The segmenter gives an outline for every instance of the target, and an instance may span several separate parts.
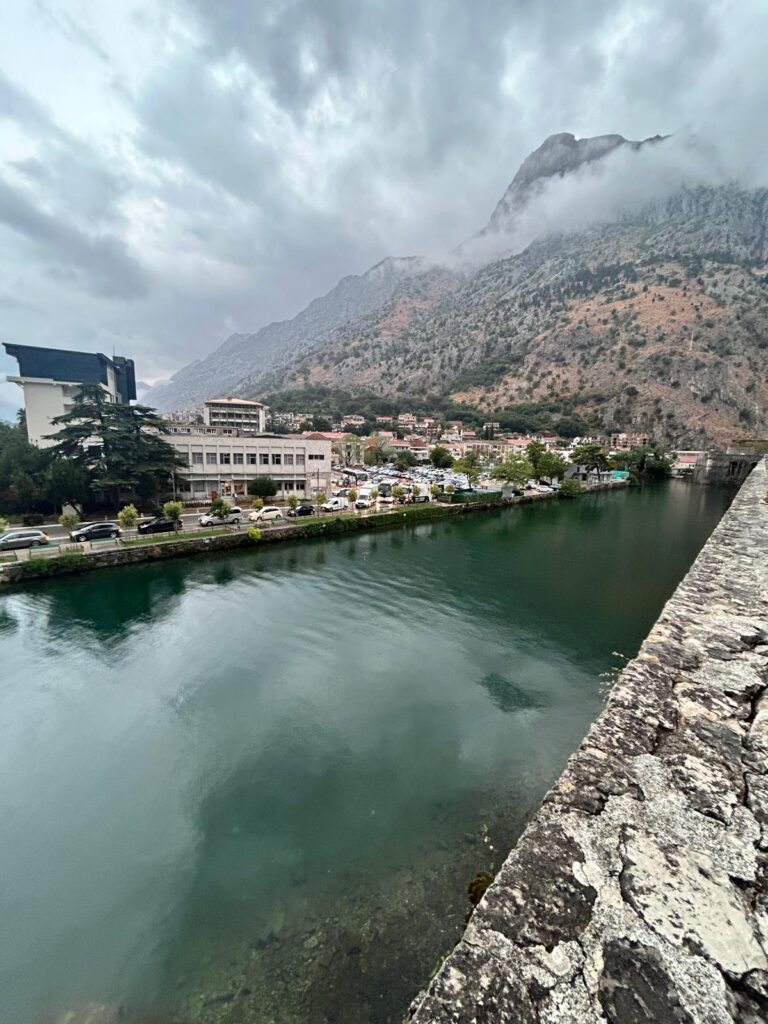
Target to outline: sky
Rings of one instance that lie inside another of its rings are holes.
[[[567,130],[580,137],[615,132],[636,140],[660,133],[699,134],[716,145],[734,176],[751,185],[767,165],[768,5],[764,0],[301,0],[14,0],[0,5],[0,340],[126,355],[135,359],[138,379],[154,383],[211,351],[233,332],[253,332],[272,320],[291,316],[347,274],[363,272],[386,255],[439,255],[482,228],[522,160],[550,134]],[[0,417],[11,418],[20,403],[20,390],[3,379],[17,365],[2,352],[0,356]]]

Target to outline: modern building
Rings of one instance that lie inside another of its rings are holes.
[[[332,446],[332,451],[339,464],[348,466],[357,465],[363,465],[366,443],[366,439],[354,434],[337,431],[313,432],[306,432],[300,436],[308,439],[329,441]]]
[[[228,397],[227,398],[206,400],[204,404],[203,418],[206,425],[228,431],[238,431],[242,433],[264,434],[266,426],[267,407],[261,403],[240,398]]]
[[[57,430],[52,423],[53,419],[70,411],[83,384],[100,384],[111,401],[127,404],[136,398],[135,370],[133,360],[118,356],[108,357],[100,353],[90,353],[5,343],[5,351],[19,362],[19,374],[7,376],[8,381],[16,383],[23,389],[27,431],[30,442],[40,447],[47,447],[55,443],[46,437]]]
[[[176,473],[176,489],[182,498],[208,500],[214,495],[236,498],[247,496],[250,483],[259,476],[270,476],[276,484],[278,496],[310,497],[320,492],[330,493],[332,459],[331,442],[325,439],[283,435],[234,435],[203,426],[169,433],[166,438],[178,451],[186,465]]]

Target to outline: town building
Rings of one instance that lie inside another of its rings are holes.
[[[355,434],[351,434],[339,431],[311,432],[305,432],[302,436],[309,439],[330,441],[332,448],[332,453],[339,464],[348,466],[357,465],[363,465],[366,443],[366,439]]]
[[[362,415],[352,414],[343,416],[341,420],[341,424],[342,428],[351,427],[363,427],[366,423],[366,419]]]
[[[236,431],[242,434],[246,433],[263,434],[266,429],[267,407],[260,402],[231,397],[226,398],[206,400],[204,404],[203,416],[206,426],[218,428],[226,432]]]
[[[407,428],[415,428],[417,421],[417,417],[412,413],[400,413],[397,418],[397,422],[400,427]]]
[[[108,357],[100,353],[92,353],[5,343],[5,351],[19,362],[19,374],[6,377],[8,381],[18,384],[23,392],[27,431],[30,442],[42,448],[55,444],[47,436],[56,431],[53,419],[70,411],[83,384],[96,384],[101,386],[110,401],[127,404],[136,398],[135,370],[133,360],[118,356]]]
[[[269,476],[276,483],[279,497],[295,495],[301,498],[313,496],[319,492],[329,493],[332,461],[331,443],[327,439],[287,435],[270,435],[228,434],[217,428],[191,426],[184,430],[173,430],[165,437],[180,455],[185,465],[176,472],[175,487],[182,498],[208,501],[215,495],[238,499],[247,495],[250,483],[259,476]]]
[[[615,451],[629,450],[636,447],[641,447],[649,444],[650,438],[648,434],[639,432],[631,432],[627,433],[613,433],[610,437],[609,447]]]

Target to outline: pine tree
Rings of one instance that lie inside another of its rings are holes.
[[[128,491],[146,498],[154,497],[159,489],[166,485],[174,469],[183,464],[176,451],[161,435],[167,431],[164,422],[154,409],[141,405],[126,405],[110,402],[100,385],[84,384],[80,391],[71,410],[52,421],[62,429],[48,437],[56,442],[51,451],[54,458],[67,460],[86,473],[89,490],[106,494],[115,505],[121,491]]]

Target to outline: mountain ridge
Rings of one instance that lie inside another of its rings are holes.
[[[473,264],[454,258],[441,266],[415,257],[381,261],[363,275],[350,275],[291,319],[249,335],[233,335],[216,352],[175,375],[183,391],[190,380],[198,400],[222,388],[248,396],[316,384],[372,391],[395,400],[404,389],[441,394],[491,412],[516,403],[564,399],[595,426],[638,427],[677,444],[723,443],[739,431],[768,431],[765,337],[768,333],[768,192],[719,184],[682,186],[637,207],[630,203],[614,219],[560,232],[547,230],[518,252],[491,253]],[[621,150],[645,160],[665,136],[634,143],[617,134],[579,140],[567,132],[551,136],[524,161],[480,234],[502,233],[522,210],[530,219],[542,190],[577,184],[593,173],[611,174],[611,156]],[[211,365],[228,360],[226,380],[211,378]],[[157,388],[146,399],[157,401]]]

